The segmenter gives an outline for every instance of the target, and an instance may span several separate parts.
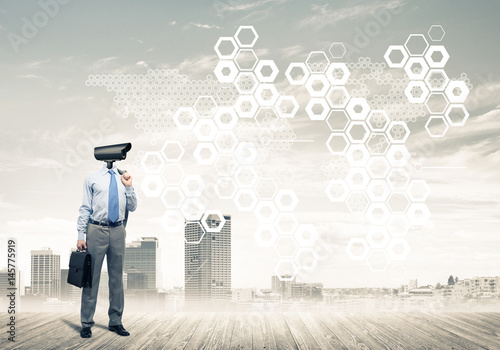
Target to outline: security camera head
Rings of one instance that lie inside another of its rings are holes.
[[[104,146],[94,147],[94,155],[97,160],[106,162],[109,169],[111,169],[114,161],[118,161],[126,159],[126,154],[132,147],[131,143],[124,143],[120,144]]]

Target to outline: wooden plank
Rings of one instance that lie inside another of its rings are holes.
[[[202,323],[202,319],[206,316],[206,313],[190,313],[186,314],[186,320],[182,326],[178,328],[177,332],[165,343],[161,349],[182,349],[186,346],[198,327]]]
[[[168,313],[166,314],[158,312],[148,313],[146,317],[141,319],[136,323],[130,327],[127,326],[127,330],[131,333],[131,336],[123,339],[126,343],[126,347],[132,349],[140,349],[152,336],[155,330],[155,325],[159,323],[164,325],[170,322],[173,317],[173,313]]]
[[[300,316],[304,324],[308,329],[316,340],[322,349],[332,349],[347,350],[348,348],[336,335],[336,334],[329,329],[321,320],[318,313],[299,312],[299,316]]]
[[[156,349],[161,348],[164,344],[170,340],[170,339],[184,323],[187,318],[186,313],[181,312],[177,312],[172,314],[170,318],[167,319],[165,316],[159,318],[156,322],[151,325],[149,336],[142,344],[142,348],[147,349]]]
[[[299,349],[282,314],[278,313],[271,313],[267,314],[276,344],[277,350]]]
[[[232,332],[234,325],[234,314],[225,312],[221,314],[221,319],[217,324],[205,348],[208,350],[225,349],[229,348],[231,337]]]
[[[393,349],[403,349],[408,348],[408,344],[405,346],[396,339],[398,338],[393,338],[378,326],[375,325],[372,320],[374,317],[373,313],[368,314],[364,313],[358,313],[354,314],[343,315],[348,319],[349,319],[353,326],[360,330],[360,332],[369,336],[375,341],[382,346],[378,348]]]
[[[272,331],[269,324],[266,320],[264,314],[261,312],[254,311],[249,314],[251,320],[252,330],[252,348],[257,349],[276,350],[276,346]]]
[[[231,337],[230,349],[242,350],[243,349],[252,349],[252,332],[251,325],[247,318],[245,313],[237,312],[235,315],[234,325]]]
[[[362,339],[357,335],[356,330],[350,329],[346,323],[345,325],[343,318],[343,314],[339,313],[325,313],[321,314],[321,321],[333,332],[349,349],[358,349],[363,350],[370,349],[371,342],[366,343],[366,340]]]
[[[198,350],[205,349],[208,341],[211,337],[215,329],[217,324],[223,316],[221,314],[213,312],[208,312],[205,316],[193,335],[184,349],[193,349]]]
[[[299,315],[295,312],[284,312],[284,318],[297,345],[301,349],[312,349],[316,350],[321,349],[319,345],[308,329],[303,322]]]

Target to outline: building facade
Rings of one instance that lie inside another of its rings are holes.
[[[127,281],[130,285],[125,286],[129,289],[157,289],[157,270],[159,259],[159,248],[158,239],[155,237],[142,237],[140,241],[135,241],[127,244],[126,249],[124,267],[125,273],[129,274],[133,277]]]
[[[55,298],[59,299],[60,295],[61,282],[60,261],[60,255],[55,254],[50,248],[45,250],[31,250],[31,293],[37,295],[44,295],[50,298]]]

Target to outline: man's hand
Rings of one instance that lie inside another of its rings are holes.
[[[132,176],[127,172],[126,172],[121,176],[121,180],[124,185],[128,187],[132,185]]]
[[[77,243],[77,247],[80,251],[81,250],[87,249],[86,241],[84,240],[78,240]]]

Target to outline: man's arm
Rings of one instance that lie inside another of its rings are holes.
[[[126,202],[126,208],[131,212],[135,211],[137,207],[137,200],[132,183],[132,177],[129,173],[125,172],[122,176],[121,178],[122,182],[125,186]]]
[[[86,234],[87,230],[88,223],[92,212],[92,185],[90,181],[90,177],[88,176],[84,179],[83,190],[83,197],[82,204],[79,210],[79,215],[77,223],[78,239],[77,246],[79,249],[86,248],[85,238],[84,235]]]

